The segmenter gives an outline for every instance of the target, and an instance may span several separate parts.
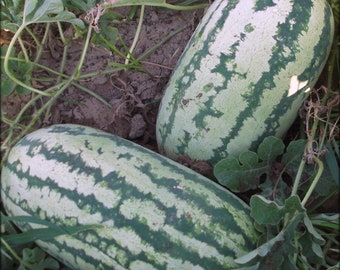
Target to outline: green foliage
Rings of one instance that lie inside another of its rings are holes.
[[[63,3],[65,7],[69,9],[78,11],[82,12],[86,12],[97,5],[97,4],[101,2],[100,0],[63,0]]]
[[[23,262],[24,263],[19,266],[18,270],[25,270],[28,264],[30,269],[40,270],[47,269],[56,270],[60,269],[60,266],[58,262],[54,259],[50,257],[46,257],[46,253],[39,248],[37,247],[36,247],[32,249],[28,248],[23,249],[22,254],[22,258]]]
[[[20,52],[17,56],[17,61],[12,61],[8,63],[8,68],[10,72],[16,76],[19,80],[28,85],[31,86],[32,66],[31,62],[26,62],[24,58],[23,53]],[[12,80],[9,77],[6,73],[1,74],[1,83],[1,91],[0,89],[2,95],[7,96],[12,93],[15,89],[20,94],[25,94],[29,92],[22,86],[17,84]],[[1,47],[1,55],[5,55],[9,46],[5,45]],[[9,55],[10,59],[15,57],[15,50],[13,49]],[[1,58],[1,70],[3,70],[4,61]]]
[[[15,1],[2,1],[1,16],[2,22],[1,29],[7,29],[15,32],[21,27],[25,27],[30,24],[35,23],[41,23],[62,21],[71,23],[76,25],[84,29],[84,23],[79,19],[71,12],[64,10],[64,6],[62,0],[38,1],[31,1],[17,0]]]
[[[270,181],[272,176],[271,173],[271,167],[276,158],[284,152],[284,145],[281,139],[272,136],[265,139],[258,149],[258,153],[247,151],[240,154],[239,159],[235,158],[227,158],[220,161],[214,168],[214,175],[222,185],[235,192],[244,192],[250,189],[256,189],[259,185],[261,176],[264,174],[267,176],[267,180]]]
[[[318,230],[313,226],[323,226],[335,230],[339,230],[339,214],[327,215],[326,214],[309,217],[298,196],[295,195],[290,197],[285,201],[284,205],[280,206],[271,201],[267,200],[259,195],[255,195],[251,198],[250,207],[251,205],[252,216],[257,223],[258,227],[262,226],[262,241],[257,249],[236,260],[240,265],[247,264],[255,265],[259,269],[314,269],[314,265],[322,265],[327,266],[322,248],[325,243],[325,238],[321,235],[322,231]],[[272,233],[268,241],[268,232]]]
[[[272,136],[268,137],[259,145],[257,153],[249,151],[240,154],[239,158],[232,157],[221,160],[214,168],[214,175],[222,185],[235,192],[245,192],[254,189],[261,189],[266,196],[284,200],[288,196],[286,180],[293,181],[298,173],[299,165],[304,155],[307,141],[303,138],[295,141],[291,141],[286,150],[282,140]],[[325,158],[326,168],[323,173],[320,180],[323,184],[317,186],[316,192],[320,195],[324,195],[335,189],[339,186],[339,169],[337,165],[337,161],[332,148],[327,148],[327,158]],[[312,178],[315,173],[315,166],[311,165],[304,169],[303,178],[307,181]]]
[[[1,2],[1,29],[7,29],[14,33],[22,23],[23,16],[24,2],[23,0],[4,0],[2,1]]]
[[[251,215],[254,219],[257,230],[261,233],[258,248],[235,261],[248,269],[316,269],[321,266],[331,269],[336,264],[330,255],[339,256],[339,245],[337,238],[340,226],[338,213],[319,213],[319,207],[328,199],[339,191],[339,177],[338,154],[339,148],[333,137],[336,123],[338,118],[332,119],[330,112],[334,106],[330,106],[332,100],[338,100],[339,95],[325,95],[324,103],[329,100],[328,107],[324,107],[318,102],[310,102],[307,108],[307,122],[312,128],[307,130],[307,139],[301,139],[290,142],[286,149],[282,140],[271,136],[266,138],[259,146],[256,153],[248,151],[241,154],[238,159],[233,157],[222,160],[215,166],[214,171],[215,176],[220,183],[235,192],[243,192],[257,189],[257,194],[250,197]],[[325,131],[330,131],[329,135],[325,136]],[[329,136],[330,140],[324,141]],[[313,139],[318,136],[318,140]]]
[[[266,241],[267,231],[265,229],[262,238],[264,241],[257,249],[242,257],[235,261],[243,265],[250,262],[255,263],[261,269],[294,269],[299,265],[307,265],[311,268],[310,262],[317,264],[324,264],[324,258],[321,247],[325,241],[321,236],[314,228],[298,196],[291,196],[285,201],[284,205],[280,206],[258,195],[254,195],[251,199],[250,204],[252,212],[252,216],[257,223],[262,226],[272,226],[270,229],[274,236],[268,241]],[[280,224],[280,231],[272,230]]]
[[[125,6],[136,6],[134,5],[141,6],[148,6],[161,7],[176,10],[193,10],[203,8],[207,6],[207,4],[206,3],[194,5],[188,5],[193,3],[200,2],[202,2],[198,0],[180,1],[179,0],[177,5],[173,4],[169,4],[166,0],[125,0],[121,1],[103,1],[100,5],[104,8],[109,8]]]
[[[6,29],[11,31],[15,34],[9,46],[1,48],[1,61],[1,69],[2,77],[7,79],[5,80],[1,80],[1,94],[8,95],[15,89],[16,89],[18,93],[28,93],[29,90],[45,95],[38,90],[33,88],[31,84],[32,74],[35,62],[30,61],[26,50],[23,46],[20,37],[22,33],[30,24],[37,23],[66,22],[70,23],[81,28],[85,27],[84,23],[71,12],[65,10],[61,0],[54,0],[50,1],[6,1],[2,2],[3,7],[1,13],[2,22],[1,29]],[[17,39],[21,46],[21,50],[17,55],[14,46]]]

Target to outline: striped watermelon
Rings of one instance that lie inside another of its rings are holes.
[[[282,138],[296,117],[298,110],[317,80],[323,68],[330,50],[334,33],[334,25],[331,7],[325,0],[248,0],[236,1],[215,0],[206,13],[179,60],[166,89],[160,106],[156,130],[160,152],[173,159],[177,159],[181,155],[186,155],[195,160],[205,160],[214,165],[220,160],[228,156],[236,156],[246,150],[255,150],[265,137],[272,135]]]
[[[12,148],[7,162],[2,171],[1,195],[6,211],[10,216],[25,215],[45,219],[59,225],[102,224],[102,227],[72,235],[61,235],[50,241],[36,241],[43,249],[71,268],[84,270],[93,269],[229,269],[237,267],[233,259],[245,254],[256,247],[257,236],[253,224],[248,206],[230,192],[204,177],[164,157],[131,142],[91,128],[75,125],[56,125],[33,132],[22,139]],[[30,224],[18,224],[23,231],[38,225]]]

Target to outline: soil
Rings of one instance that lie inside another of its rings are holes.
[[[155,123],[160,99],[167,82],[176,63],[192,34],[203,11],[189,11],[183,12],[151,7],[146,7],[141,33],[133,54],[137,58],[148,50],[164,40],[166,36],[179,29],[183,29],[140,62],[147,72],[132,70],[116,72],[109,74],[101,74],[78,82],[98,95],[111,105],[111,108],[95,97],[74,86],[69,87],[53,105],[48,118],[44,119],[42,125],[48,125],[62,123],[74,123],[94,127],[133,141],[157,152],[155,136]],[[112,69],[110,62],[123,63],[123,58],[102,47],[91,44],[87,53],[83,67],[82,74]],[[40,63],[55,70],[59,70],[64,47],[59,37],[55,34],[57,29],[51,29],[49,37],[49,46],[45,48],[41,57]],[[14,118],[31,97],[27,95],[19,95],[14,92],[10,96],[2,98],[1,105],[8,118]],[[65,73],[71,75],[79,61],[84,45],[82,41],[75,39],[69,46],[65,68]],[[137,14],[134,19],[114,24],[125,43],[130,47],[133,41],[139,19]],[[51,86],[46,83],[34,81],[32,86],[42,89]],[[130,8],[121,8],[117,11],[123,15],[128,14]],[[122,44],[116,43],[117,48],[124,52]],[[65,28],[65,35],[69,34],[72,28]],[[34,29],[36,33],[40,31],[38,24]],[[39,78],[39,72],[47,71],[38,71],[33,75]],[[40,74],[45,78],[49,74]]]

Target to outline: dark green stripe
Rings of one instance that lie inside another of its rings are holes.
[[[272,51],[272,55],[269,61],[270,70],[263,73],[259,81],[255,85],[250,85],[252,94],[251,96],[246,97],[248,106],[240,111],[239,117],[236,117],[236,123],[231,130],[228,135],[222,138],[223,143],[224,144],[214,150],[214,156],[208,161],[214,164],[224,157],[225,149],[228,144],[239,135],[239,132],[248,118],[252,118],[255,110],[260,106],[264,91],[276,91],[275,86],[274,77],[281,71],[285,69],[288,64],[296,60],[295,54],[304,48],[299,48],[299,36],[303,34],[304,31],[308,30],[308,25],[311,13],[312,6],[312,1],[295,2],[295,1],[291,12],[283,24],[278,23],[276,35],[273,37],[277,42]],[[269,118],[265,120],[265,128],[266,132],[256,141],[252,143],[252,147],[248,150],[256,150],[258,143],[268,135],[274,135],[276,130],[279,126],[278,119],[287,112],[287,108],[291,106],[291,99],[284,99],[276,106],[277,110],[272,113]],[[291,20],[296,20],[295,26],[291,24]],[[227,89],[227,84],[225,84],[223,89]],[[229,72],[224,70],[225,73],[221,73],[222,75]],[[292,49],[287,52],[287,48]],[[224,64],[220,62],[221,66]]]
[[[166,141],[167,134],[171,134],[176,112],[177,112],[176,108],[180,105],[185,94],[185,89],[189,88],[191,84],[195,79],[195,72],[188,72],[190,66],[193,65],[195,70],[201,70],[201,64],[202,60],[209,52],[209,48],[216,38],[216,35],[218,35],[218,30],[223,26],[226,19],[231,11],[236,7],[240,0],[230,0],[226,6],[223,10],[223,15],[219,19],[216,24],[214,29],[210,31],[206,39],[203,44],[204,45],[202,49],[194,54],[191,61],[188,63],[182,63],[183,59],[183,56],[187,54],[189,50],[194,50],[195,42],[203,42],[199,39],[206,30],[207,25],[201,25],[199,32],[195,33],[187,45],[186,49],[183,53],[181,58],[176,65],[175,70],[180,66],[185,64],[187,68],[183,68],[184,73],[176,80],[174,84],[175,89],[171,89],[172,93],[173,92],[171,101],[167,104],[163,104],[167,106],[172,106],[171,111],[166,123],[165,123],[160,127],[159,131],[161,139],[161,145],[164,145],[165,139]],[[224,4],[222,0],[216,7],[215,10],[218,10],[221,5]],[[214,12],[212,12],[207,20],[210,21],[214,16]],[[188,78],[186,77],[190,78],[187,83],[183,83],[183,78]],[[226,73],[224,76],[228,76]],[[168,84],[167,88],[170,86]],[[232,56],[229,57],[232,59]],[[218,92],[218,89],[215,90]],[[169,110],[170,108],[166,109]]]
[[[275,129],[279,126],[278,122],[280,118],[286,114],[288,110],[290,110],[294,100],[299,96],[303,96],[304,100],[310,93],[304,93],[305,89],[309,87],[313,87],[320,74],[324,65],[326,61],[329,48],[329,41],[332,36],[332,28],[330,20],[326,19],[325,18],[324,23],[325,23],[319,41],[319,43],[314,46],[314,53],[310,64],[298,77],[298,81],[308,81],[307,86],[300,90],[295,94],[289,97],[281,99],[279,103],[275,106],[272,112],[269,117],[265,121],[265,132],[259,137],[257,141],[253,142],[250,149],[256,149],[259,143],[263,141],[267,137],[270,135],[274,135],[276,131]],[[326,18],[330,18],[332,15],[332,11],[329,5],[325,5],[324,13]],[[299,6],[297,3],[297,8],[293,10],[295,10],[295,16],[299,16],[301,9],[305,10],[305,6]],[[305,20],[302,29],[308,32],[308,22]],[[312,1],[308,3],[308,7],[313,5]],[[307,13],[310,15],[312,13]]]

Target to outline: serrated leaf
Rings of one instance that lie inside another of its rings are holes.
[[[1,72],[1,86],[0,91],[1,95],[7,96],[11,94],[15,89],[15,88],[17,85],[14,81],[10,80],[6,73]]]
[[[219,183],[225,186],[229,189],[235,192],[241,192],[246,191],[250,189],[254,189],[258,186],[259,182],[259,177],[269,170],[267,164],[258,163],[258,159],[256,153],[250,151],[246,151],[240,155],[240,163],[237,158],[228,158],[224,159],[217,163],[214,169],[214,174],[217,179]]]
[[[249,169],[258,165],[259,161],[258,156],[255,152],[249,151],[248,151],[241,153],[239,156],[239,160],[243,167]]]
[[[214,175],[218,181],[218,182],[234,192],[244,192],[251,189],[255,189],[259,187],[260,177],[263,175],[267,175],[267,180],[275,181],[275,179],[268,179],[272,177],[271,170],[272,164],[277,157],[283,153],[285,147],[281,139],[279,139],[273,136],[269,136],[258,146],[258,154],[251,151],[245,151],[239,155],[239,159],[232,157],[224,159],[217,163],[214,168]]]
[[[287,258],[285,258],[282,264],[282,268],[281,268],[282,270],[285,269],[296,269],[296,264],[294,256],[291,254],[289,254]]]
[[[299,140],[293,141],[292,140],[289,144],[286,150],[286,152],[283,156],[282,159],[282,163],[287,164],[297,161],[298,162],[297,165],[299,164],[303,156],[306,145],[306,140],[302,139]]]
[[[289,221],[288,225],[283,228],[279,233],[279,235],[282,234],[283,240],[281,241],[276,241],[275,245],[272,248],[270,252],[264,257],[260,259],[260,264],[259,269],[265,269],[270,263],[274,263],[274,269],[287,269],[282,266],[286,264],[286,258],[292,257],[298,253],[298,249],[294,242],[297,229],[303,218],[304,214],[300,213],[294,217],[294,219]],[[283,261],[282,258],[285,258]]]
[[[13,34],[17,30],[19,25],[21,25],[22,21],[22,16],[24,4],[24,0],[3,0],[1,3],[1,29],[5,29],[11,31]]]
[[[324,258],[320,245],[318,245],[313,241],[313,237],[309,233],[305,233],[299,240],[302,250],[301,249],[302,254],[306,257],[306,263],[309,261],[318,264],[322,264],[324,260]]]
[[[118,29],[114,27],[108,26],[104,27],[106,28],[101,28],[101,29],[100,33],[94,33],[94,34],[91,40],[92,43],[103,47],[107,49],[107,50],[111,50],[112,46],[116,46],[115,45],[118,39]]]
[[[36,23],[55,22],[62,21],[71,23],[81,28],[85,27],[84,23],[79,19],[71,12],[64,10],[64,6],[62,0],[51,0],[47,1],[41,0],[32,0],[28,1],[25,1],[24,9],[23,14],[23,25],[28,25],[32,23]]]
[[[251,211],[251,215],[257,223],[264,225],[276,225],[280,222],[283,217],[283,207],[278,205],[278,204],[273,201],[268,200],[265,198],[259,195],[255,195],[251,197],[250,203]]]
[[[18,53],[16,58],[14,56],[16,50],[12,50],[9,56],[15,59],[8,62],[8,68],[11,73],[19,80],[29,86],[31,86],[31,80],[33,65],[31,62],[25,62],[24,56],[22,52]],[[20,94],[25,94],[30,92],[30,91],[21,86],[17,85],[13,80],[11,80],[5,72],[3,67],[4,63],[4,59],[1,59],[1,75],[3,76],[1,82],[1,94],[6,95],[10,94],[15,90]],[[1,47],[1,55],[5,55],[9,46],[5,45]]]
[[[58,261],[50,257],[45,258],[43,261],[42,260],[39,264],[39,266],[41,269],[45,269],[56,270],[60,269],[60,266]]]
[[[294,219],[294,215],[295,216],[299,213],[305,214],[305,208],[302,206],[300,198],[298,196],[294,195],[295,196],[292,196],[287,199],[286,198],[284,209],[285,214],[287,215],[286,218],[290,219]]]
[[[45,258],[45,253],[40,248],[36,247],[32,249],[28,248],[23,249],[23,260],[32,264],[32,263],[36,263],[36,262],[41,260]]]
[[[72,8],[72,10],[76,10],[85,12],[94,7],[101,1],[99,0],[66,0],[65,2],[66,7]]]
[[[291,220],[288,220],[285,227],[273,237],[256,249],[245,255],[235,260],[236,263],[241,264],[246,264],[251,263],[260,262],[259,269],[267,269],[264,267],[267,267],[269,262],[273,261],[274,263],[275,269],[282,269],[281,266],[288,263],[280,258],[287,258],[297,253],[297,246],[293,244],[296,236],[298,226],[303,220],[305,213],[297,211],[299,212],[292,216]],[[255,199],[255,202],[259,202],[259,205],[266,205],[261,209],[263,214],[266,210],[266,206],[277,209],[274,211],[279,211],[282,218],[285,213],[280,207],[273,205],[271,201],[268,202],[267,200],[258,195],[254,195],[251,199]],[[291,201],[288,201],[288,205],[292,205],[296,206],[296,199],[292,199]],[[261,213],[260,209],[254,209],[258,212],[258,216],[261,220],[260,213]],[[253,207],[251,201],[251,212],[253,215]],[[291,207],[295,208],[299,209],[299,207]]]
[[[59,262],[54,259],[50,257],[46,258],[46,254],[44,251],[37,247],[36,247],[32,249],[28,248],[23,249],[23,254],[22,258],[24,262],[29,264],[36,270],[42,270],[46,269],[57,270],[60,268]],[[26,269],[24,268],[18,268],[21,269]]]
[[[270,137],[265,138],[261,144],[259,146],[257,151],[258,155],[261,160],[271,162],[284,152],[285,146],[281,139],[278,138],[273,136],[268,136]]]

